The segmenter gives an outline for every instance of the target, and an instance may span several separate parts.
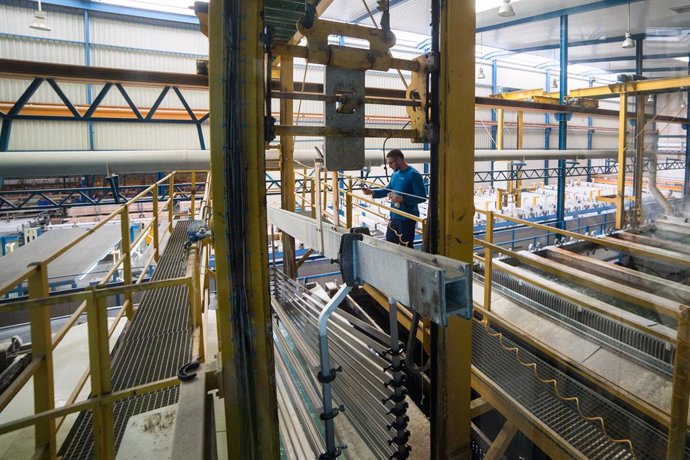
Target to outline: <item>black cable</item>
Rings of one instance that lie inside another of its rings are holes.
[[[405,362],[405,366],[410,372],[417,375],[422,373],[428,371],[431,365],[431,361],[430,357],[422,366],[417,366],[413,358],[416,341],[416,336],[419,323],[421,319],[421,315],[415,311],[413,314],[412,322],[407,340]]]
[[[388,140],[391,139],[391,135],[384,140],[382,147],[383,161],[383,162],[386,178],[387,180],[391,180],[389,178],[387,166],[386,153],[385,147]],[[403,129],[404,129],[410,124],[411,120],[408,120],[402,128]]]

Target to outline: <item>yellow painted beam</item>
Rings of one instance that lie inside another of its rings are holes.
[[[539,87],[535,89],[527,90],[523,90],[501,93],[493,94],[489,97],[494,98],[508,100],[526,100],[531,98],[535,96],[541,96],[545,95],[545,91]]]
[[[472,259],[474,200],[473,185],[474,163],[474,111],[475,85],[474,66],[468,66],[467,62],[474,62],[474,33],[476,25],[475,1],[471,0],[441,1],[440,95],[439,190],[438,214],[439,220],[439,235],[430,235],[438,240],[438,251],[443,255],[470,263]],[[446,328],[432,326],[432,351],[435,355],[431,373],[432,384],[431,459],[471,458],[470,433],[471,428],[470,391],[472,328],[471,322],[457,317],[451,317]]]
[[[281,185],[281,207],[289,211],[295,211],[295,183],[294,160],[294,136],[285,135],[280,138],[280,163]],[[283,268],[287,276],[293,279],[297,277],[297,268],[295,260],[295,239],[283,231],[282,243],[283,247]],[[282,57],[280,68],[280,88],[282,92],[292,92],[294,81],[294,72],[293,57]],[[280,99],[280,124],[292,125],[294,120],[293,112],[294,104],[293,99]]]
[[[619,229],[623,228],[625,221],[625,175],[626,153],[626,146],[627,122],[626,118],[627,112],[627,98],[625,94],[621,94],[619,98],[620,100],[619,124],[618,143],[618,172],[617,181],[616,210],[615,227]]]
[[[36,368],[33,375],[33,386],[34,408],[36,414],[45,411],[54,409],[54,383],[51,326],[50,322],[51,314],[49,305],[29,310],[29,313],[33,359],[39,359],[40,363]],[[39,458],[56,458],[56,437],[54,420],[48,420],[41,423],[37,423],[35,429],[35,446],[37,451],[43,451]],[[49,290],[47,264],[41,263],[37,265],[37,270],[29,277],[28,288],[29,299],[49,297]]]
[[[611,84],[605,86],[589,88],[584,88],[570,91],[569,98],[591,98],[614,97],[620,94],[625,94],[646,93],[673,90],[685,89],[690,87],[690,76],[677,77],[654,79]]]
[[[212,222],[216,260],[216,279],[218,303],[218,332],[221,369],[219,389],[224,400],[226,423],[227,450],[229,458],[258,459],[278,459],[280,455],[278,432],[277,406],[268,281],[268,268],[265,196],[265,169],[263,104],[264,57],[260,37],[263,24],[262,18],[263,1],[240,0],[236,20],[227,16],[224,0],[210,2],[209,47],[209,82],[211,137]],[[230,206],[226,198],[226,190],[230,187],[241,189],[232,199],[247,202],[246,214],[238,217],[245,223],[242,234],[228,231],[239,223],[226,220]],[[230,265],[238,262],[230,258],[230,245],[239,243],[230,238],[242,238],[240,250],[245,261],[246,272],[230,271]],[[228,182],[225,173],[232,168],[238,168],[237,183]],[[241,121],[241,130],[232,134],[228,126],[238,124],[233,114],[234,110]],[[239,41],[231,51],[226,34],[233,34]],[[231,107],[224,104],[230,94],[236,95]],[[231,23],[237,26],[238,30],[226,30]]]

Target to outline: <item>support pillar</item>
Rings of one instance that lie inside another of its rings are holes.
[[[566,97],[568,93],[568,16],[563,14],[560,18],[560,74],[559,101],[561,105],[565,104]],[[558,159],[558,166],[557,191],[557,207],[556,218],[558,227],[564,229],[566,184],[566,159]],[[565,113],[561,113],[558,117],[559,127],[559,150],[567,150],[567,117]]]
[[[294,160],[294,136],[281,136],[280,144],[281,204],[281,208],[291,211],[295,211],[295,183]],[[294,280],[297,276],[297,269],[295,259],[295,239],[284,232],[282,237],[283,253],[283,267],[286,275]],[[282,56],[280,63],[280,78],[281,92],[293,92],[294,69],[292,57]],[[280,123],[284,125],[293,125],[293,108],[294,104],[292,99],[280,99]]]
[[[636,109],[635,138],[635,167],[633,180],[634,212],[632,218],[632,226],[637,227],[641,224],[642,216],[642,194],[644,150],[645,112],[645,107],[646,95],[636,95]],[[636,39],[636,74],[641,76],[643,72],[643,39]]]
[[[627,97],[625,93],[620,94],[618,146],[618,163],[617,192],[615,201],[616,207],[615,229],[620,229],[624,226],[625,220],[625,180],[627,129]]]
[[[690,196],[690,131],[690,126],[685,126],[686,130],[685,131],[685,171],[684,178],[683,197],[684,199]],[[686,116],[690,118],[690,103],[687,107],[687,112]],[[690,91],[685,93],[686,100],[690,100]],[[688,74],[690,74],[690,61],[689,59],[688,70]]]
[[[471,0],[440,1],[434,0],[432,4],[432,23],[434,7],[440,7],[440,71],[438,88],[440,133],[436,160],[432,165],[432,175],[436,167],[437,182],[431,184],[431,195],[436,194],[438,198],[436,210],[438,219],[437,232],[430,230],[430,237],[436,239],[438,253],[470,263],[472,258],[474,199],[473,192],[474,162],[474,68],[465,64],[474,61],[475,2]],[[472,322],[451,316],[447,328],[432,326],[432,354],[431,433],[432,459],[460,458],[467,459],[471,458],[470,443],[470,419]],[[459,30],[468,32],[460,35],[453,32]]]
[[[272,333],[268,282],[265,177],[264,126],[264,56],[261,41],[263,0],[218,0],[210,3],[209,23],[209,84],[211,116],[211,159],[210,172],[212,176],[214,249],[216,256],[219,350],[221,366],[220,391],[224,400],[228,456],[232,458],[255,459],[279,459],[280,453]]]

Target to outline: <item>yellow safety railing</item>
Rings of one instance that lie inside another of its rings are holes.
[[[295,171],[296,176],[302,176],[303,184],[302,190],[294,195],[296,202],[304,212],[308,209],[311,217],[315,219],[317,202],[316,197],[317,189],[321,190],[322,196],[320,200],[322,216],[326,218],[336,225],[347,228],[351,228],[354,222],[353,217],[353,212],[356,208],[361,209],[388,222],[390,213],[405,217],[420,224],[415,230],[416,234],[420,234],[424,238],[426,231],[426,218],[419,217],[381,203],[372,198],[356,193],[356,187],[367,186],[374,188],[382,188],[380,184],[370,181],[336,172],[323,171],[318,178],[308,175],[305,168],[303,172]],[[344,223],[340,217],[341,209],[345,217]],[[318,179],[319,187],[315,186]],[[340,184],[345,184],[344,189]]]
[[[669,301],[665,303],[642,297],[634,299],[636,304],[677,321],[676,331],[669,328],[650,325],[648,321],[597,301],[588,301],[586,297],[572,295],[562,289],[555,283],[524,271],[512,265],[493,259],[498,253],[538,269],[573,281],[566,268],[561,271],[539,262],[538,258],[504,248],[493,243],[493,228],[496,220],[502,220],[587,242],[600,246],[643,256],[670,261],[672,255],[640,247],[609,237],[593,237],[484,210],[475,210],[486,217],[486,232],[484,240],[475,239],[473,244],[485,247],[483,257],[476,253],[473,258],[484,265],[483,305],[475,305],[475,310],[482,315],[485,326],[492,322],[508,327],[507,322],[491,308],[492,272],[496,270],[506,273],[524,282],[563,298],[581,307],[674,345],[676,349],[674,357],[672,399],[669,412],[629,394],[623,394],[606,382],[596,382],[609,388],[639,410],[669,428],[667,458],[681,458],[685,443],[685,434],[687,429],[688,399],[690,395],[690,382],[687,376],[690,368],[690,309],[681,303]],[[575,363],[562,360],[562,364],[587,378],[592,378]],[[630,442],[626,440],[614,440],[614,442]],[[606,287],[598,287],[606,292]]]
[[[160,390],[178,384],[176,377],[113,392],[111,378],[110,339],[124,316],[130,322],[135,316],[133,294],[178,285],[188,285],[191,324],[193,328],[194,346],[198,359],[204,360],[204,341],[202,313],[210,298],[208,276],[209,244],[194,244],[190,249],[185,277],[142,283],[144,276],[153,262],[159,260],[161,243],[166,235],[172,233],[174,217],[187,216],[174,213],[175,198],[182,193],[175,191],[175,178],[181,172],[172,172],[117,208],[93,227],[49,256],[30,265],[28,269],[0,287],[0,297],[27,282],[29,299],[0,305],[0,314],[25,311],[29,313],[32,361],[0,396],[0,412],[5,409],[28,381],[33,378],[34,396],[34,414],[0,425],[0,435],[33,425],[35,429],[35,458],[57,458],[56,434],[69,414],[91,409],[93,415],[96,458],[115,458],[115,440],[112,409],[113,403],[119,400]],[[89,237],[106,224],[120,219],[121,241],[121,257],[98,283],[79,292],[51,295],[48,280],[48,265]],[[87,317],[89,364],[62,407],[55,408],[54,391],[53,352],[85,312]],[[145,198],[151,193],[152,217],[134,240],[130,242],[130,207]],[[151,242],[154,248],[135,281],[132,277],[132,254],[146,236],[152,234]],[[51,306],[80,301],[79,306],[55,334],[51,333]],[[196,204],[196,172],[191,172],[190,215],[192,219],[207,205],[210,187],[207,173],[205,195],[197,209]],[[124,296],[125,300],[108,328],[107,300],[115,296]],[[124,285],[108,288],[107,283],[121,267]],[[77,402],[78,396],[89,379],[91,390],[88,399]],[[167,201],[159,203],[159,187],[167,186],[169,191]],[[163,222],[167,223],[161,232],[159,228]]]

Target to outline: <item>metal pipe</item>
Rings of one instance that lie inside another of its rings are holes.
[[[162,171],[209,170],[209,150],[142,150],[140,151],[38,151],[4,152],[0,157],[0,177],[48,177],[72,175],[147,173]],[[616,158],[616,150],[568,150],[560,151],[533,149],[531,150],[475,150],[475,161],[485,161],[508,160],[519,161],[553,159],[593,159]],[[420,163],[429,162],[429,150],[405,150],[405,156],[409,163]],[[314,166],[314,150],[295,150],[294,157],[297,162],[308,167]],[[379,151],[365,151],[366,163],[370,167],[382,165],[382,156]],[[266,161],[278,161],[279,150],[266,150]]]
[[[319,344],[321,367],[321,374],[320,379],[322,383],[323,395],[323,418],[325,427],[326,449],[326,455],[334,455],[341,450],[335,446],[334,416],[338,414],[334,412],[332,401],[331,378],[332,371],[329,362],[328,344],[327,329],[328,319],[338,306],[347,296],[351,290],[351,286],[343,285],[337,292],[333,298],[329,300],[324,309],[319,316]]]
[[[657,175],[657,160],[655,155],[651,155],[649,158],[648,181],[648,187],[650,192],[659,204],[664,208],[665,214],[670,216],[674,215],[673,208],[672,206],[664,196],[662,192],[658,188],[656,183]]]

